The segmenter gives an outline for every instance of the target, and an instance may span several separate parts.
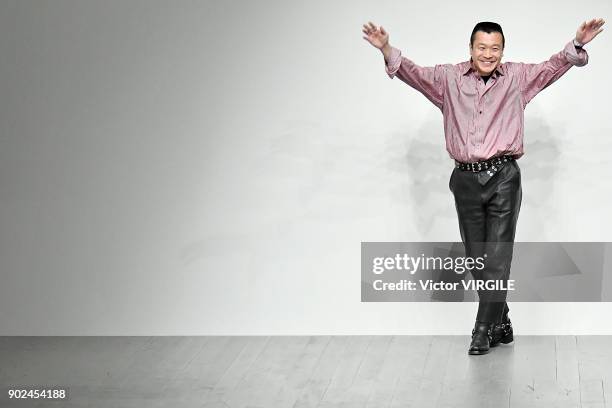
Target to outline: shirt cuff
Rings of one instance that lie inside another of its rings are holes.
[[[395,47],[391,47],[391,51],[390,53],[388,62],[386,62],[385,67],[386,72],[389,77],[393,79],[401,64],[401,51]]]
[[[568,42],[563,51],[563,53],[566,58],[568,62],[575,66],[585,66],[588,62],[588,54],[586,50],[582,48],[576,48],[574,45],[573,39],[572,41]]]

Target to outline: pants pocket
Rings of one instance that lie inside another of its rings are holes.
[[[449,181],[449,188],[452,193],[453,191],[453,182],[455,174],[459,170],[455,167],[452,172]]]

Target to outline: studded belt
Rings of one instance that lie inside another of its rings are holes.
[[[516,160],[511,156],[506,155],[499,157],[495,157],[488,160],[471,163],[462,163],[455,160],[455,167],[463,171],[469,171],[477,173],[485,170],[489,173],[493,173],[497,171],[503,164],[509,161]]]

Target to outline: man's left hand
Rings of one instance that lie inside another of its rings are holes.
[[[602,18],[597,19],[591,19],[593,20],[583,22],[579,27],[576,33],[576,41],[584,45],[588,43],[594,39],[599,33],[603,31],[603,28],[601,28],[605,22]]]

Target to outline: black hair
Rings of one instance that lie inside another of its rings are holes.
[[[502,48],[506,47],[505,46],[505,38],[501,27],[499,24],[492,22],[480,22],[475,25],[470,38],[470,45],[472,48],[475,35],[477,31],[482,31],[489,34],[496,32],[500,33],[502,37]]]

